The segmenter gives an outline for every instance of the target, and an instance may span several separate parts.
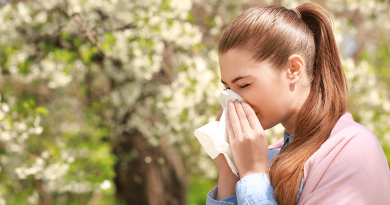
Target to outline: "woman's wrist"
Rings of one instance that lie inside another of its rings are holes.
[[[235,178],[239,179],[239,176],[238,176],[232,172],[232,171],[229,167],[229,170],[225,170],[221,171],[218,172],[220,179],[221,177],[226,178]]]
[[[241,175],[240,176],[239,178],[241,179],[247,176],[255,174],[264,173],[268,173],[265,171],[254,171],[252,172],[247,172]]]
[[[218,170],[219,175],[218,184],[218,190],[216,200],[221,200],[229,197],[235,195],[235,186],[239,179],[232,171],[227,162],[223,154],[220,154],[215,158],[213,160]]]
[[[214,163],[215,164],[217,168],[219,173],[221,174],[222,173],[226,173],[224,172],[228,173],[230,171],[231,173],[231,170],[223,154],[219,154],[216,158],[213,159]]]
[[[239,179],[230,169],[229,171],[231,172],[225,172],[219,173],[218,186],[218,190],[216,199],[218,200],[218,201],[229,197],[235,195],[235,187]]]

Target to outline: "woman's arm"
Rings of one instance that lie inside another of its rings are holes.
[[[214,163],[215,163],[219,172],[219,177],[218,186],[209,192],[207,202],[208,205],[230,204],[249,205],[249,204],[264,205],[277,205],[273,197],[273,189],[268,179],[268,176],[265,170],[268,156],[267,141],[265,141],[264,150],[254,153],[247,153],[243,150],[245,154],[239,152],[239,156],[238,160],[242,160],[241,164],[237,161],[235,162],[241,165],[243,176],[240,175],[241,180],[233,174],[223,155],[220,155],[214,159]],[[232,133],[233,133],[231,125],[229,126],[230,121],[227,116],[228,131],[231,144],[232,142]],[[261,161],[259,165],[259,159],[253,159],[253,154],[260,154]],[[256,122],[252,114],[251,122]],[[220,201],[222,199],[227,199],[228,203]],[[217,119],[218,121],[223,110],[221,110],[220,114]],[[237,126],[237,120],[235,120],[234,125]],[[242,115],[243,111],[241,107],[240,114]],[[230,102],[230,109],[232,108],[232,103]],[[246,122],[246,128],[248,128],[248,122]],[[252,163],[258,165],[253,167]],[[252,130],[247,129],[248,133]],[[247,103],[245,109],[248,109]],[[246,148],[251,148],[250,146],[246,146]],[[243,159],[244,155],[248,157]],[[237,119],[237,115],[235,115],[235,119]],[[232,158],[235,158],[234,153]],[[253,160],[258,162],[253,163]],[[262,146],[256,148],[260,148],[264,147]],[[253,110],[250,110],[254,114]],[[248,158],[250,162],[247,162]]]
[[[268,178],[267,170],[268,150],[268,140],[260,123],[253,109],[244,101],[239,102],[236,99],[233,104],[230,100],[228,103],[228,111],[226,117],[226,122],[230,145],[236,166],[239,173],[240,179],[236,186],[236,197],[239,205],[250,205],[254,204],[259,205],[277,205],[273,195],[274,190]]]
[[[235,191],[236,183],[237,183],[239,179],[231,170],[226,160],[223,155],[224,154],[220,154],[214,159],[214,163],[216,164],[219,174],[218,184],[218,188],[216,200],[221,200],[229,197],[235,195]]]
[[[239,179],[232,171],[223,155],[224,154],[220,154],[213,160],[218,170],[219,174],[218,185],[218,189],[216,199],[218,201],[229,197],[235,195],[235,186]],[[216,121],[220,121],[223,112],[223,108],[221,108],[221,109],[216,120]]]

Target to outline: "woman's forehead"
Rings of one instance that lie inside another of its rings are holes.
[[[248,52],[244,52],[240,50],[236,49],[232,49],[223,54],[220,54],[219,58],[221,77],[224,82],[228,83],[238,77],[249,76],[253,76],[259,72],[261,72],[262,68],[269,66],[267,61],[256,62]]]

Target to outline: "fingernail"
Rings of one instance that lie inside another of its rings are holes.
[[[233,102],[236,104],[239,102],[237,99]]]
[[[233,104],[232,101],[228,101],[228,105],[232,105]]]
[[[243,99],[241,102],[240,100],[241,104],[245,104],[246,103]]]

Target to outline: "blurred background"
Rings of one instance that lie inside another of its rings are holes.
[[[226,26],[245,9],[254,6],[275,4],[293,8],[307,1],[293,0],[237,0],[233,1],[213,0],[40,0],[22,1],[0,0],[0,205],[10,204],[71,205],[81,204],[96,205],[198,205],[205,204],[207,192],[217,184],[217,170],[193,134],[195,129],[215,119],[220,108],[218,97],[224,87],[220,82],[217,48],[218,39]],[[383,146],[386,156],[390,159],[390,0],[315,0],[333,15],[334,30],[348,81],[350,94],[349,110],[357,121],[373,131]],[[282,137],[283,126],[279,125],[266,131],[271,143]]]

